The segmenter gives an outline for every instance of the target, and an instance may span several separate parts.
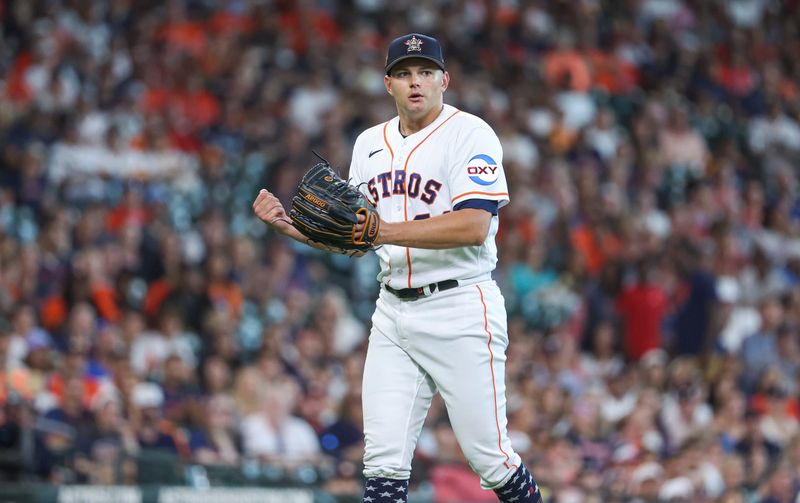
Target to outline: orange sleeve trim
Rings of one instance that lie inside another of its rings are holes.
[[[497,402],[497,393],[495,375],[493,365],[494,356],[491,346],[493,336],[488,326],[487,308],[484,299],[483,293],[480,286],[476,285],[483,308],[484,330],[488,336],[487,346],[490,357],[490,367],[494,401],[494,410],[496,422],[496,429],[498,437],[498,449],[505,457],[504,465],[507,469],[513,466],[508,463],[510,459],[509,455],[505,451],[502,446],[502,436],[499,421],[499,416]]]
[[[510,195],[507,193],[494,193],[478,191],[472,191],[463,193],[456,196],[451,199],[451,203],[459,199],[472,195],[479,195],[495,197],[507,197]]]

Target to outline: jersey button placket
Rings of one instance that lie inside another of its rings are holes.
[[[397,196],[394,201],[395,207],[395,211],[397,211],[399,216],[401,216],[402,208],[402,196]],[[405,158],[405,154],[401,154],[398,159],[398,170],[404,170],[403,162]]]
[[[397,172],[402,170],[402,163],[399,158],[394,162],[393,169],[393,177],[390,182],[391,186],[390,192],[391,196],[391,200],[392,212],[393,221],[402,221],[402,215],[400,211],[401,210],[400,201],[402,196],[394,193],[394,178]]]

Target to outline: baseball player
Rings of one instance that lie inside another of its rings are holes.
[[[393,40],[388,47],[384,81],[388,93],[394,98],[399,116],[365,131],[355,141],[349,175],[376,205],[381,221],[377,252],[381,266],[378,280],[382,286],[373,317],[363,381],[365,503],[403,503],[406,499],[413,453],[433,396],[440,392],[446,405],[453,430],[472,469],[480,476],[483,488],[494,490],[502,502],[542,502],[539,489],[510,443],[506,427],[505,364],[508,339],[504,298],[490,275],[498,260],[495,239],[498,227],[498,210],[509,202],[500,141],[485,121],[442,102],[450,80],[438,40],[415,32]],[[253,205],[256,215],[277,231],[314,246],[292,226],[282,205],[272,193],[262,189]]]

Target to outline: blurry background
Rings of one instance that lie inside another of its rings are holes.
[[[253,218],[250,205],[262,186],[288,201],[317,149],[345,172],[357,133],[396,114],[382,84],[385,45],[394,37],[412,30],[434,35],[443,43],[451,83],[445,101],[488,120],[502,140],[512,203],[501,212],[499,281],[509,310],[508,410],[511,439],[550,499],[556,502],[670,501],[771,503],[795,501],[800,485],[799,387],[800,167],[800,3],[796,0],[349,0],[6,0],[0,2],[0,491],[7,501],[30,501],[33,482],[42,501],[103,501],[103,486],[117,486],[114,501],[178,501],[161,487],[296,487],[298,492],[263,501],[361,501],[361,370],[377,284],[375,255],[354,259],[326,255],[276,237]],[[458,449],[441,400],[436,399],[420,440],[412,478],[415,501],[460,502],[497,501],[479,487]],[[94,485],[96,500],[66,488],[48,490],[48,485]]]

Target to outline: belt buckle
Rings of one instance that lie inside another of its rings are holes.
[[[420,293],[420,297],[426,297],[432,295],[437,289],[437,283],[433,283],[419,288],[418,290]]]

